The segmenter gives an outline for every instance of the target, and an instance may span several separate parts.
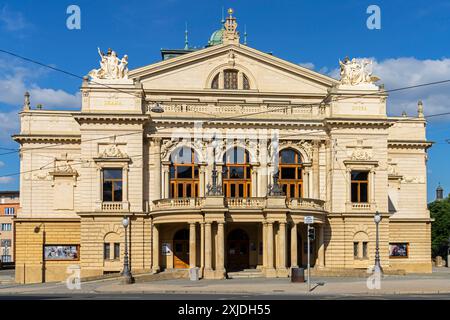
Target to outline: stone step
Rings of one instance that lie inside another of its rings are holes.
[[[246,278],[257,278],[264,277],[264,276],[261,270],[255,269],[244,269],[243,271],[233,272],[229,272],[227,273],[227,277],[231,279]]]

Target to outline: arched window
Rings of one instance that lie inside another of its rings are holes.
[[[219,89],[219,74],[217,74],[213,79],[211,84],[211,88],[214,89]]]
[[[223,163],[224,163],[222,175],[223,183],[223,189],[226,197],[249,197],[251,194],[251,170],[250,159],[248,151],[239,147],[235,147],[228,150],[223,157]]]
[[[238,88],[238,71],[236,70],[230,69],[226,69],[228,70],[224,70],[224,89],[228,89],[237,90]]]
[[[303,181],[302,174],[303,168],[301,156],[299,152],[293,149],[285,149],[280,151],[279,158],[279,182],[285,194],[289,198],[301,198],[303,193]]]
[[[246,90],[250,90],[250,86],[248,78],[244,73],[243,76],[243,89]]]
[[[198,161],[195,151],[188,147],[179,147],[171,154],[170,161],[170,198],[183,198],[198,197],[199,174]]]

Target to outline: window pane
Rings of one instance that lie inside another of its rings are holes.
[[[199,176],[199,170],[197,166],[195,166],[194,169],[194,178],[198,178]]]
[[[120,259],[120,243],[115,243],[114,246],[114,259]]]
[[[290,185],[290,190],[289,197],[297,197],[295,193],[295,185],[293,184]]]
[[[360,183],[360,202],[368,202],[368,192],[367,183]]]
[[[171,154],[171,159],[172,163],[179,164],[188,164],[192,163],[192,149],[188,147],[181,147],[177,149]]]
[[[230,186],[231,188],[231,192],[230,197],[236,197],[236,189],[235,184],[231,184]]]
[[[246,178],[249,179],[251,178],[251,169],[252,168],[248,167],[246,169]]]
[[[242,167],[234,167],[230,168],[230,178],[233,179],[243,179],[244,177],[244,168]]]
[[[354,242],[353,247],[354,253],[354,257],[357,258],[358,256],[358,248],[359,244],[358,242]]]
[[[175,198],[175,184],[173,183],[171,184],[170,193],[170,198]]]
[[[297,179],[302,180],[302,169],[301,168],[297,168]]]
[[[239,184],[239,195],[237,196],[241,197],[244,197],[244,186],[243,184]]]
[[[175,178],[175,168],[174,166],[170,166],[170,178],[173,179]]]
[[[287,150],[283,150],[279,153],[281,153],[280,160],[281,163],[289,164],[293,164],[297,162],[295,162],[295,157],[296,153],[294,150],[288,149]]]
[[[363,257],[366,258],[368,257],[368,251],[367,253],[368,249],[368,244],[367,242],[363,242]]]
[[[187,184],[186,187],[186,197],[193,197],[192,191],[192,187],[191,184]]]
[[[103,201],[112,201],[112,182],[110,181],[105,181],[103,184]]]
[[[183,184],[178,184],[177,187],[178,191],[177,189],[177,197],[181,198],[184,197],[183,190]]]
[[[281,168],[281,179],[295,179],[296,177],[295,178],[296,169],[294,168]]]
[[[104,179],[122,179],[122,169],[104,169]]]
[[[104,243],[104,258],[105,260],[109,260],[110,258],[110,244],[108,243]]]
[[[356,183],[352,183],[351,186],[351,202],[358,202],[358,184]]]
[[[354,181],[364,181],[368,180],[368,172],[362,171],[352,171],[351,174],[351,179]]]
[[[234,89],[234,90],[238,89],[237,82],[237,78],[238,72],[235,70],[225,70],[224,73],[224,88],[227,89]]]
[[[177,178],[192,178],[192,167],[190,166],[177,166]]]
[[[122,181],[114,181],[114,192],[113,201],[122,201]]]
[[[244,73],[243,78],[243,89],[245,90],[249,90],[250,88],[249,81],[246,75]]]
[[[214,89],[218,89],[219,85],[219,74],[217,74],[214,78],[212,82],[211,88]]]

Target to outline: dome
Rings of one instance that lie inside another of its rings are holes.
[[[224,30],[223,28],[218,30],[217,30],[213,32],[208,43],[209,46],[213,46],[215,45],[222,44],[222,39]]]

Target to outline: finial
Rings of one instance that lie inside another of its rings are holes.
[[[233,15],[234,11],[232,8],[229,8],[228,11],[227,11],[230,17],[231,19],[232,17],[232,13]]]
[[[185,24],[185,45],[184,49],[187,50],[189,49],[188,42],[188,32],[187,21]]]
[[[246,25],[244,25],[244,45],[247,45],[247,36]]]
[[[23,110],[25,111],[29,111],[30,109],[30,94],[27,90],[24,95],[24,101]]]
[[[422,100],[419,100],[418,103],[418,117],[420,118],[424,118],[423,108],[423,104]]]

